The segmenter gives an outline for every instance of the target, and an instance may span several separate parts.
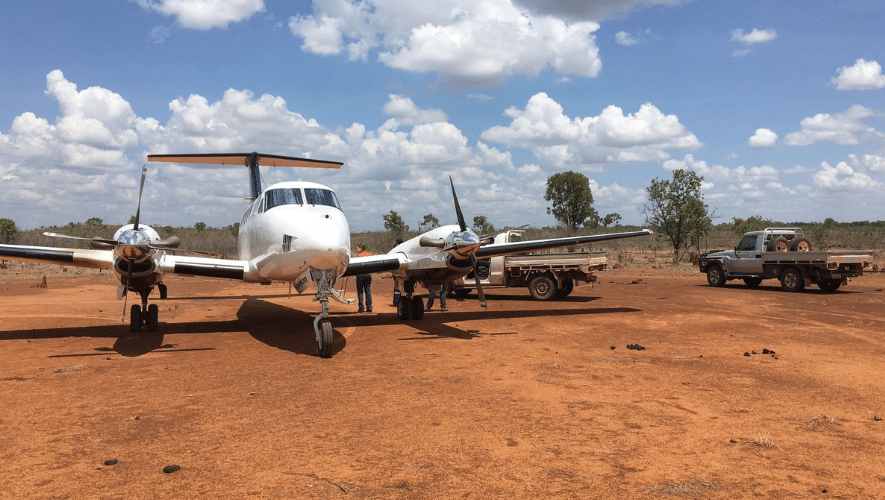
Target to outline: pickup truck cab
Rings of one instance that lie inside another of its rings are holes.
[[[815,284],[823,291],[832,292],[837,290],[851,278],[863,275],[863,269],[870,267],[873,253],[866,251],[812,251],[810,242],[804,236],[801,228],[767,228],[762,231],[749,232],[744,235],[733,250],[713,252],[699,258],[699,270],[707,275],[709,286],[720,287],[730,280],[742,279],[748,287],[758,287],[764,279],[779,279],[784,290],[795,292],[801,291],[810,284]]]
[[[535,300],[544,300],[567,297],[573,290],[576,281],[595,282],[597,278],[594,273],[606,269],[607,259],[604,252],[583,253],[535,254],[516,254],[478,260],[477,270],[483,289],[514,287],[526,287]],[[452,292],[460,296],[465,296],[476,288],[473,272],[451,283]],[[494,243],[508,243],[522,241],[525,231],[516,229],[503,232],[495,236]]]

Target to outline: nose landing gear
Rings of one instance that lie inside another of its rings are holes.
[[[142,301],[142,305],[133,304],[130,309],[130,330],[133,332],[140,332],[143,326],[149,331],[158,331],[158,306],[155,304],[148,305],[148,297],[153,290],[153,286],[149,288],[138,290],[138,292],[141,296]]]

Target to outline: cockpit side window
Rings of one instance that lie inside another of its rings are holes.
[[[274,189],[266,192],[266,210],[269,210],[277,206],[294,204],[299,205],[303,204],[301,190],[298,188],[284,188],[282,189]]]
[[[305,198],[307,204],[316,205],[322,205],[329,206],[340,209],[340,205],[334,192],[326,189],[312,188],[305,188]]]

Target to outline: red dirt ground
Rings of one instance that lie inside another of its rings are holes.
[[[867,274],[832,295],[813,289],[797,294],[782,292],[773,280],[752,291],[739,282],[714,290],[693,267],[630,266],[601,273],[597,286],[581,285],[565,301],[535,302],[525,290],[488,291],[489,309],[483,313],[474,298],[449,301],[449,312],[429,312],[423,321],[400,322],[391,306],[391,280],[374,279],[375,314],[356,314],[354,306],[332,304],[336,346],[333,359],[317,358],[312,321],[320,307],[308,296],[288,298],[286,284],[263,286],[175,277],[168,280],[170,299],[160,302],[160,333],[133,335],[119,323],[123,307],[111,276],[90,272],[49,272],[46,288],[37,288],[45,268],[0,271],[0,498],[508,498],[885,498],[885,419],[885,351],[885,274]],[[175,473],[162,472],[167,465],[181,466]]]

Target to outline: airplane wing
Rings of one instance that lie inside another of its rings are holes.
[[[342,277],[364,274],[377,273],[388,271],[393,271],[399,269],[401,262],[399,259],[388,254],[376,255],[364,257],[355,257],[351,258],[347,268]]]
[[[100,269],[113,269],[113,252],[109,250],[80,249],[49,247],[14,245],[0,245],[0,260],[6,260],[60,265]]]
[[[174,255],[166,254],[159,260],[159,270],[164,273],[227,279],[244,280],[250,272],[250,261]]]
[[[499,244],[491,244],[480,247],[475,254],[477,258],[488,258],[515,253],[528,252],[546,249],[591,243],[610,240],[641,236],[653,234],[652,230],[644,229],[639,231],[606,234],[578,236],[574,237],[537,240]]]

